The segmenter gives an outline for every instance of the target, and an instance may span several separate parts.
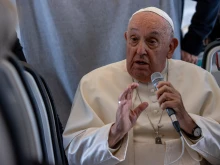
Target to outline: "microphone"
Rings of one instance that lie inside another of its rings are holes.
[[[175,111],[171,108],[166,108],[166,110],[171,120],[174,127],[179,134],[180,132],[180,126],[175,114]],[[156,89],[157,90],[158,90],[156,86],[157,86],[157,85],[160,81],[164,81],[163,75],[159,72],[156,72],[151,75],[151,80],[153,84]]]

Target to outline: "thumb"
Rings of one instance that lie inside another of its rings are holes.
[[[141,103],[138,107],[137,107],[133,110],[131,111],[131,115],[130,115],[132,123],[136,122],[137,119],[144,110],[148,107],[148,103],[146,102]]]

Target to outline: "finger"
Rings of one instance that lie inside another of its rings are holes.
[[[186,62],[190,62],[191,60],[191,55],[187,53],[185,53],[185,58],[184,58]]]
[[[137,83],[133,83],[129,85],[119,97],[118,101],[119,100],[123,100],[127,99],[127,94],[132,92],[133,90],[134,89],[138,87],[140,85]]]
[[[195,60],[195,64],[199,63],[198,62],[198,57],[196,57]]]
[[[127,93],[127,95],[125,95],[125,99],[128,101],[132,99],[132,96],[133,90],[130,88]]]
[[[128,100],[132,100],[132,98],[133,90],[137,88],[139,85],[138,83],[132,83],[129,87],[130,89],[127,94],[126,99]]]
[[[125,100],[119,102],[121,103],[118,105],[118,110],[117,114],[120,115],[124,116],[125,115],[130,113],[131,105],[132,104],[127,104],[129,103]]]
[[[175,93],[175,90],[172,88],[165,85],[159,89],[158,90],[156,93],[157,99],[159,99],[163,94],[167,93],[167,94],[171,93]]]
[[[193,63],[193,59],[191,54],[189,54],[189,61],[187,62],[192,63]]]
[[[121,101],[126,99],[126,97],[130,90],[129,86],[128,89],[127,87],[121,95],[120,95],[118,100]]]
[[[166,81],[161,81],[157,84],[156,88],[157,86],[158,89],[165,85],[170,87],[173,88],[173,86],[170,82]]]
[[[118,103],[118,109],[122,109],[122,108],[126,103],[126,101],[124,100],[120,101]]]
[[[195,60],[194,59],[193,64],[197,64],[197,61]]]
[[[130,85],[130,87],[132,90],[137,88],[139,85],[138,83],[134,82]]]
[[[156,93],[158,96],[162,94],[164,92],[170,92],[171,93],[176,91],[172,84],[170,82],[164,81],[162,81],[158,83],[157,88],[158,89]]]
[[[172,101],[165,101],[165,102],[161,104],[161,109],[166,110],[164,109],[170,108],[174,109],[175,112],[176,110],[176,101],[170,100]]]
[[[198,62],[198,58],[196,58],[195,63],[196,65]]]
[[[188,62],[189,60],[188,56],[184,56],[186,55],[182,56],[181,60],[182,59],[184,61]]]
[[[186,61],[189,62],[191,62],[192,61],[191,56],[192,55],[187,55]]]
[[[137,107],[133,110],[131,111],[130,115],[130,119],[133,124],[135,123],[137,119],[144,110],[148,107],[148,103],[146,102],[141,103],[138,107]]]
[[[192,55],[193,59],[193,63],[196,64],[197,64],[198,58],[197,56]]]
[[[158,102],[160,106],[167,101],[174,101],[179,98],[179,96],[175,94],[171,93],[164,93],[159,97]]]
[[[182,50],[181,53],[181,57],[183,58],[180,58],[184,61],[192,63],[195,61],[192,59],[192,55],[189,53]]]
[[[159,82],[157,86],[158,91],[157,89],[156,94],[158,100],[160,96],[165,92],[166,92],[170,93],[174,91],[171,86],[173,86],[168,82]]]

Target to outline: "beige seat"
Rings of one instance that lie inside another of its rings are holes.
[[[220,72],[218,67],[217,66],[216,68],[217,64],[216,56],[218,56],[219,61],[220,59],[220,39],[217,40],[209,44],[206,48],[204,52],[202,66],[203,68],[212,73],[212,74],[215,78],[220,88]]]

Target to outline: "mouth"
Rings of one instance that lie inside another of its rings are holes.
[[[141,65],[147,65],[148,63],[144,61],[135,61],[136,64]]]

